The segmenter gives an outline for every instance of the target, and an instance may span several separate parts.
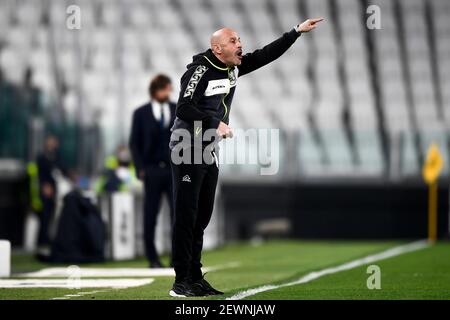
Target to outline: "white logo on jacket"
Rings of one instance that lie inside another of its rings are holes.
[[[219,94],[228,94],[231,88],[236,86],[237,82],[238,69],[234,67],[234,69],[229,71],[228,74],[228,78],[224,79],[210,80],[206,89],[204,93],[204,96],[211,96]]]
[[[192,97],[199,82],[201,78],[208,69],[206,66],[200,65],[199,65],[194,72],[191,77],[184,93],[183,97],[185,98],[190,96],[192,100]]]
[[[236,66],[233,70],[229,71],[228,76],[230,81],[231,87],[232,87],[236,86],[237,82],[237,81],[239,70]]]
[[[229,92],[231,87],[230,82],[228,79],[221,79],[217,80],[210,80],[206,89],[204,93],[204,96],[212,96],[214,95],[227,93]]]

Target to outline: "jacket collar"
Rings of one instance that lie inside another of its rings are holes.
[[[228,71],[233,68],[228,67],[216,57],[213,53],[211,49],[208,49],[203,56],[209,65],[210,65],[215,69],[222,72],[228,72]]]

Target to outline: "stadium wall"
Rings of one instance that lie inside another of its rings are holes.
[[[399,183],[367,180],[350,182],[346,180],[341,182],[305,182],[285,184],[258,184],[228,183],[222,186],[223,201],[226,214],[226,239],[247,239],[265,235],[260,232],[259,227],[266,221],[265,225],[284,219],[290,227],[284,232],[272,232],[277,236],[311,239],[370,239],[423,238],[427,236],[428,188],[423,182],[417,181]],[[448,237],[449,229],[449,182],[440,182],[438,198],[438,234],[440,238]]]

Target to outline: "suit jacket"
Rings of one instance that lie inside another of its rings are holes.
[[[159,121],[155,119],[152,109],[152,104],[150,102],[134,110],[132,121],[132,125],[129,144],[136,170],[137,175],[139,176],[139,172],[153,166],[158,165],[162,162],[169,164],[170,158],[169,142],[171,133],[170,129],[174,121],[176,105],[170,101],[169,104],[171,116],[169,124],[167,127],[162,128]]]

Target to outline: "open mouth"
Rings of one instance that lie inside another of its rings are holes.
[[[238,51],[237,50],[236,55],[240,61],[242,58],[242,51],[240,51],[242,50]]]

